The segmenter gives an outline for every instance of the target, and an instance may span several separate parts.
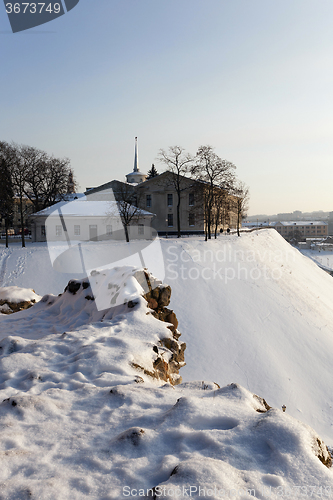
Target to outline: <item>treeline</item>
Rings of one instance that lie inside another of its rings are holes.
[[[181,237],[180,209],[182,192],[188,189],[188,183],[185,182],[184,177],[191,177],[195,182],[191,188],[195,195],[203,204],[202,216],[205,224],[206,240],[211,238],[213,233],[217,237],[218,227],[224,224],[231,211],[237,216],[237,228],[238,236],[242,219],[245,215],[248,208],[249,190],[247,186],[237,178],[235,173],[236,167],[233,163],[219,157],[212,146],[199,146],[196,154],[192,155],[179,146],[169,147],[167,151],[161,149],[158,157],[159,161],[165,164],[167,169],[173,173],[173,186],[177,194],[177,229],[178,237]]]
[[[25,246],[24,234],[26,213],[25,212],[25,200],[30,200],[34,212],[41,210],[61,200],[68,191],[68,183],[71,178],[74,189],[75,185],[69,158],[56,158],[47,154],[46,152],[30,146],[0,141],[0,217],[5,220],[6,240],[6,246],[8,246],[8,230],[13,218],[14,204],[18,203],[22,241],[22,246]]]

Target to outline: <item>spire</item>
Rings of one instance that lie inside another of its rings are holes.
[[[137,184],[138,184],[145,181],[147,176],[143,173],[141,173],[138,167],[138,152],[137,137],[135,137],[135,152],[134,163],[134,167],[132,172],[126,175],[126,179],[128,183]]]
[[[134,166],[134,170],[132,171],[136,172],[139,172],[138,163],[138,154],[137,141],[137,137],[135,137],[135,151]]]

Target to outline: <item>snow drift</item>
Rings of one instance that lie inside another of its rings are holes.
[[[103,500],[127,497],[156,498],[193,497],[236,498],[268,498],[286,495],[297,498],[309,492],[314,498],[324,491],[328,495],[333,482],[330,467],[331,457],[323,441],[311,428],[279,410],[271,408],[264,399],[233,383],[221,388],[216,382],[188,382],[175,386],[150,377],[157,356],[171,357],[162,340],[168,338],[174,341],[175,325],[160,321],[152,315],[159,309],[154,302],[167,295],[159,284],[160,292],[149,297],[150,304],[138,293],[129,293],[123,305],[98,312],[90,295],[89,282],[85,280],[71,281],[62,296],[46,296],[30,309],[0,319],[1,329],[21,334],[4,337],[0,342],[0,499],[7,500],[35,498],[39,499],[80,500],[84,498]],[[128,283],[133,274],[126,269]]]

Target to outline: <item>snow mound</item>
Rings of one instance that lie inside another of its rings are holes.
[[[123,283],[131,283],[124,295],[125,303],[98,311],[88,279],[71,280],[61,296],[46,295],[31,309],[1,318],[0,363],[0,499],[7,500],[31,498],[63,500],[118,500],[123,497],[164,498],[209,496],[214,498],[233,497],[244,499],[251,495],[261,499],[286,496],[290,498],[321,497],[333,486],[329,452],[319,436],[311,428],[279,410],[271,408],[265,400],[237,384],[231,384],[221,388],[213,381],[188,382],[175,386],[151,377],[157,359],[162,358],[167,363],[173,355],[165,346],[165,339],[175,340],[170,325],[155,318],[145,299],[138,292],[143,288],[130,281],[134,270],[124,270]],[[112,305],[114,287],[109,289],[107,275],[101,275],[100,288],[109,294],[108,305]]]
[[[0,313],[5,314],[11,314],[11,313],[26,309],[30,307],[41,299],[41,296],[37,295],[32,289],[21,288],[16,286],[9,286],[0,288]]]
[[[96,306],[96,294],[92,294],[92,286],[87,278],[80,280],[70,280],[63,293],[58,296],[46,295],[31,309],[15,314],[15,317],[0,317],[0,336],[5,344],[0,343],[0,351],[6,352],[8,341],[18,349],[24,339],[37,340],[47,336],[47,346],[55,345],[56,353],[60,342],[61,349],[65,349],[69,332],[77,338],[75,345],[79,351],[85,346],[85,355],[89,358],[94,355],[96,364],[93,368],[101,373],[108,372],[125,375],[131,365],[131,378],[135,369],[143,375],[170,381],[172,384],[181,382],[178,369],[184,365],[184,356],[185,344],[179,341],[180,334],[171,324],[161,321],[152,315],[152,310],[147,308],[147,302],[143,296],[144,289],[141,284],[147,283],[146,275],[151,288],[151,283],[158,286],[156,290],[161,288],[160,282],[143,270],[126,267],[116,270],[107,270],[93,274],[94,290],[99,297],[99,303],[103,303],[109,307],[99,311]],[[103,335],[91,345],[85,338],[96,334],[103,327]],[[38,354],[29,370],[38,365],[43,356]],[[61,333],[63,341],[59,342],[59,335],[54,339],[48,335]],[[84,366],[80,371],[85,374],[88,370],[83,361],[78,364]],[[68,359],[82,357],[75,351]],[[75,368],[67,361],[71,373]],[[120,297],[122,304],[114,306]],[[112,360],[109,365],[104,363],[106,359]],[[165,287],[169,293],[170,287]],[[103,360],[100,367],[99,360]]]
[[[127,310],[127,303],[139,297],[143,291],[137,280],[133,276],[134,270],[125,268],[122,273],[122,281],[119,281],[119,285],[109,285],[114,283],[114,270],[109,270],[102,273],[96,273],[92,278],[95,294],[92,290],[90,281],[86,278],[79,280],[70,280],[63,293],[56,296],[52,294],[45,295],[41,298],[31,291],[30,295],[23,289],[16,287],[7,287],[3,289],[3,296],[22,297],[24,293],[26,297],[37,297],[38,301],[32,309],[15,314],[15,319],[2,317],[0,323],[0,338],[9,335],[18,335],[24,338],[36,339],[52,333],[60,333],[65,329],[72,330],[81,326],[101,320],[105,317],[109,318],[113,314],[118,314],[120,310]],[[113,308],[113,300],[115,295],[119,295],[121,292],[122,303],[120,308]],[[105,306],[103,310],[97,309],[95,302],[96,293]],[[120,292],[115,293],[118,288]]]
[[[7,287],[0,287],[0,301],[5,301],[9,302],[16,303],[27,301],[33,301],[37,302],[42,298],[31,289],[21,288],[16,286],[11,286]]]
[[[312,429],[279,410],[266,408],[265,401],[235,383],[220,389],[215,383],[197,382],[172,387],[168,384],[160,386],[136,377],[123,362],[128,356],[126,342],[119,336],[109,336],[109,326],[103,325],[97,330],[91,327],[63,336],[57,335],[33,342],[16,338],[9,338],[2,341],[0,382],[4,398],[0,405],[0,454],[2,466],[0,470],[1,496],[5,499],[23,498],[90,500],[118,499],[129,496],[174,498],[192,496],[211,496],[215,498],[235,496],[245,499],[250,495],[259,498],[274,498],[281,493],[297,499],[300,485],[316,498],[323,489],[333,486],[332,475],[323,462],[329,463],[330,457],[324,444]],[[110,356],[110,347],[115,353]]]

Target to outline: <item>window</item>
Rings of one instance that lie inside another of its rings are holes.
[[[190,213],[189,216],[189,226],[194,226],[195,224],[195,217],[194,213]]]
[[[194,193],[189,193],[189,206],[193,206],[194,204]]]
[[[140,235],[144,235],[144,225],[142,224],[138,224],[138,234]]]
[[[74,234],[75,236],[79,236],[80,234],[80,225],[74,225]]]
[[[168,227],[173,227],[173,214],[168,214],[167,221]]]
[[[46,236],[46,229],[45,225],[42,225],[41,228],[41,236]]]
[[[151,196],[152,195],[148,194],[146,196],[146,207],[149,207],[147,208],[151,207],[151,203],[152,201]]]
[[[56,225],[56,236],[61,236],[62,234],[62,226],[60,225]]]
[[[168,207],[173,206],[173,194],[167,194],[167,205]]]
[[[113,235],[112,234],[112,225],[106,225],[106,234],[109,236]]]

